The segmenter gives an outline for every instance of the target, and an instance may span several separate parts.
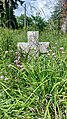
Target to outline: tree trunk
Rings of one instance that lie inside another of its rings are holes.
[[[61,30],[65,33],[67,32],[67,0],[62,0],[63,4],[62,2],[62,21],[63,21],[61,26]]]

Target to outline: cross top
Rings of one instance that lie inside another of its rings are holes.
[[[37,31],[28,31],[27,34],[28,38],[28,42],[38,42],[39,34],[39,32]]]

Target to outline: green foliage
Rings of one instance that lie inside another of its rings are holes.
[[[45,30],[48,24],[42,17],[38,16],[32,16],[30,17],[26,16],[26,25],[28,30],[33,30],[31,29],[36,30],[37,30],[41,32],[41,31]],[[19,28],[23,28],[24,26],[24,15],[19,16],[21,17],[16,16],[18,17],[16,18],[17,20],[18,26]]]
[[[41,31],[45,30],[46,25],[47,27],[47,22],[45,21],[44,20],[42,17],[38,16],[32,16],[32,18],[35,24],[35,30],[37,30]]]
[[[25,34],[27,34],[25,32],[18,30],[19,31],[15,30],[10,30],[5,28],[4,30],[4,28],[0,28],[0,35],[1,33],[0,38],[0,47],[2,50],[3,51],[7,51],[12,50],[16,51],[17,49],[17,42],[26,41],[26,39],[27,39]],[[17,35],[16,36],[16,34],[17,34]],[[24,36],[23,37],[23,35],[24,35]]]
[[[16,17],[19,29],[20,28],[24,28],[24,15],[20,15],[22,16],[18,16]],[[32,27],[30,26],[34,24],[32,18],[27,16],[26,17],[26,26],[28,27]]]
[[[3,119],[28,119],[40,119],[38,118],[45,119],[66,119],[67,109],[67,54],[67,35],[65,34],[61,34],[61,32],[58,38],[57,35],[57,31],[50,31],[41,32],[40,37],[40,41],[47,41],[49,40],[51,47],[51,49],[49,49],[49,53],[45,54],[40,54],[40,56],[34,60],[32,57],[30,62],[28,59],[27,62],[24,62],[24,58],[21,54],[20,64],[18,64],[23,66],[20,69],[18,66],[15,62],[17,53],[16,50],[16,45],[18,41],[25,41],[25,39],[24,32],[20,30],[14,30],[16,31],[5,29],[0,29],[0,47],[1,45],[0,52],[0,118]],[[9,39],[10,46],[8,51],[6,53],[6,45],[5,46],[4,43],[5,42],[6,43],[6,39]],[[64,51],[60,50],[60,46],[64,48]],[[13,50],[13,51],[10,50],[14,49]],[[4,48],[3,47],[3,46],[4,44]],[[3,39],[3,43],[2,42]]]

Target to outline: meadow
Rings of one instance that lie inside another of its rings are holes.
[[[47,54],[40,54],[36,59],[32,59],[32,57],[30,62],[27,58],[27,54],[19,53],[17,47],[17,43],[22,41],[26,42],[27,41],[27,37],[25,32],[22,30],[10,30],[5,28],[0,28],[0,119],[66,119],[67,117],[67,34],[63,34],[62,32],[54,31],[55,30],[48,31],[46,30],[40,33],[39,41],[48,41],[50,42],[50,46]]]

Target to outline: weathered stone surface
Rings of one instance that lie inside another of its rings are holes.
[[[19,42],[18,45],[17,44],[19,51],[21,48],[23,52],[28,52],[29,50],[29,43],[21,42]]]
[[[39,52],[43,53],[47,53],[48,52],[49,42],[39,42],[38,37],[39,39],[39,32],[37,31],[28,31],[27,35],[28,39],[28,43],[26,42],[27,43],[23,42],[19,42],[18,45],[18,49],[20,49],[21,48],[23,52],[27,52],[28,54],[28,51],[30,55],[33,56],[38,56]]]
[[[29,49],[30,52],[29,53],[34,56],[39,54],[39,45],[38,47],[39,43],[39,39],[38,41],[39,36],[39,32],[37,31],[28,31],[27,36],[28,37]]]
[[[27,32],[28,42],[31,43],[38,43],[39,42],[38,37],[39,39],[39,32],[37,31],[29,31]]]
[[[49,42],[39,42],[39,48],[41,53],[47,53],[48,51],[49,46]]]

